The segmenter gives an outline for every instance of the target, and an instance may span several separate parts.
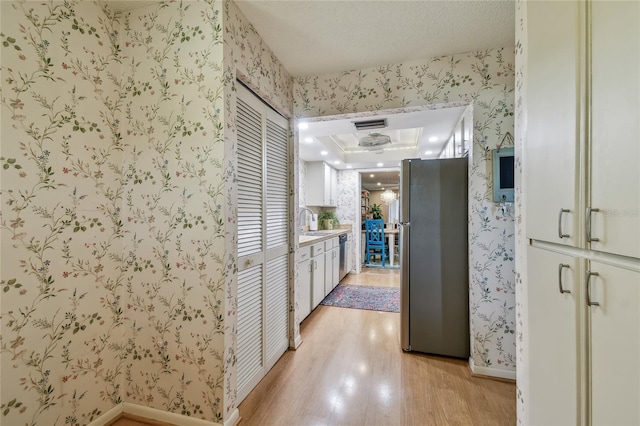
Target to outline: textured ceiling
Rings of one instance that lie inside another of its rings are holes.
[[[307,0],[282,1],[248,0],[235,0],[239,7],[292,76],[296,77],[323,74],[343,71],[492,48],[513,46],[515,42],[515,2],[494,0],[436,1],[431,0],[413,1],[402,0],[388,1],[353,0],[347,1]]]

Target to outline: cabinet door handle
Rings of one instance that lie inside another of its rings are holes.
[[[562,278],[562,272],[563,268],[570,268],[570,265],[561,263],[560,265],[559,263],[558,274],[558,280],[559,290],[561,294],[565,294],[566,293],[570,294],[571,292],[572,291],[563,289]]]
[[[586,293],[586,300],[587,306],[598,306],[601,305],[597,302],[592,302],[591,299],[590,290],[591,276],[599,276],[599,273],[587,270],[586,273],[586,287],[585,285]]]
[[[592,238],[591,233],[591,226],[592,228],[591,217],[593,212],[599,212],[599,208],[587,208],[586,211],[586,219],[585,223],[586,231],[586,238],[587,242],[598,242],[600,238]]]
[[[318,263],[317,261],[313,261],[314,269],[317,269]]]
[[[559,212],[558,221],[558,234],[559,238],[568,238],[571,236],[568,234],[563,234],[562,229],[562,219],[563,213],[569,213],[570,209],[561,208]]]

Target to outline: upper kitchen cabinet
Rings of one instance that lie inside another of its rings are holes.
[[[640,109],[640,2],[567,2],[527,2],[528,24],[527,91],[527,135],[524,146],[523,166],[527,215],[526,236],[531,239],[584,248],[640,259],[640,169],[640,145],[638,141]]]
[[[307,162],[306,185],[306,205],[311,206],[335,207],[337,204],[337,171],[324,162]]]
[[[591,249],[640,259],[640,66],[640,2],[605,2],[595,1],[591,3],[591,29],[590,46],[591,52],[590,117],[590,153],[591,193],[586,227]]]
[[[579,245],[578,232],[579,221],[577,180],[579,135],[578,128],[581,73],[580,66],[581,55],[580,50],[580,2],[527,2],[529,50],[527,60],[527,137],[525,147],[525,174],[527,205],[527,238],[575,246]]]

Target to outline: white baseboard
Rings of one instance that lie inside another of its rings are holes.
[[[224,422],[224,426],[234,426],[239,422],[240,418],[239,411],[237,407],[231,414],[231,416]]]
[[[89,426],[105,426],[122,414],[125,413],[178,426],[220,426],[219,424],[205,420],[144,406],[125,402],[114,407],[89,424]],[[225,422],[224,426],[233,426],[239,421],[239,413],[236,408],[230,418]]]
[[[89,423],[89,426],[104,426],[108,424],[119,416],[123,411],[123,404],[118,404],[100,416],[96,419]]]
[[[469,364],[471,371],[473,375],[479,375],[498,378],[503,379],[516,380],[516,370],[510,370],[498,369],[489,367],[485,367],[475,366],[473,358],[469,357]]]
[[[302,336],[298,335],[295,340],[290,339],[290,348],[294,350],[298,348],[301,345],[302,341],[301,337]]]
[[[125,402],[123,405],[123,412],[126,413],[139,416],[146,418],[176,425],[177,426],[212,426],[220,424],[205,420],[165,411],[145,406]]]

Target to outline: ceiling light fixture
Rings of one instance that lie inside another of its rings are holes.
[[[379,182],[378,181],[377,186],[381,186],[381,182]]]
[[[340,161],[336,160],[335,162],[334,160],[334,164],[338,165],[339,163],[340,165]]]
[[[434,136],[432,138],[431,136],[428,140],[428,141],[434,143],[432,142],[437,142],[438,140],[438,138]]]
[[[374,174],[370,174],[370,178],[374,178],[375,177]]]
[[[425,151],[425,155],[429,155],[433,154],[433,151],[429,150],[430,151]]]
[[[351,169],[353,167],[351,165],[347,165],[346,167],[347,169]]]
[[[382,167],[384,165],[381,161],[380,163],[377,163],[378,168],[379,167]]]
[[[308,129],[309,126],[308,123],[304,122],[300,122],[298,125],[298,127],[300,130],[304,130]]]
[[[307,143],[311,143],[313,142],[313,138],[312,137],[308,137],[303,140]]]
[[[321,151],[321,155],[325,156],[328,155],[328,151]]]

